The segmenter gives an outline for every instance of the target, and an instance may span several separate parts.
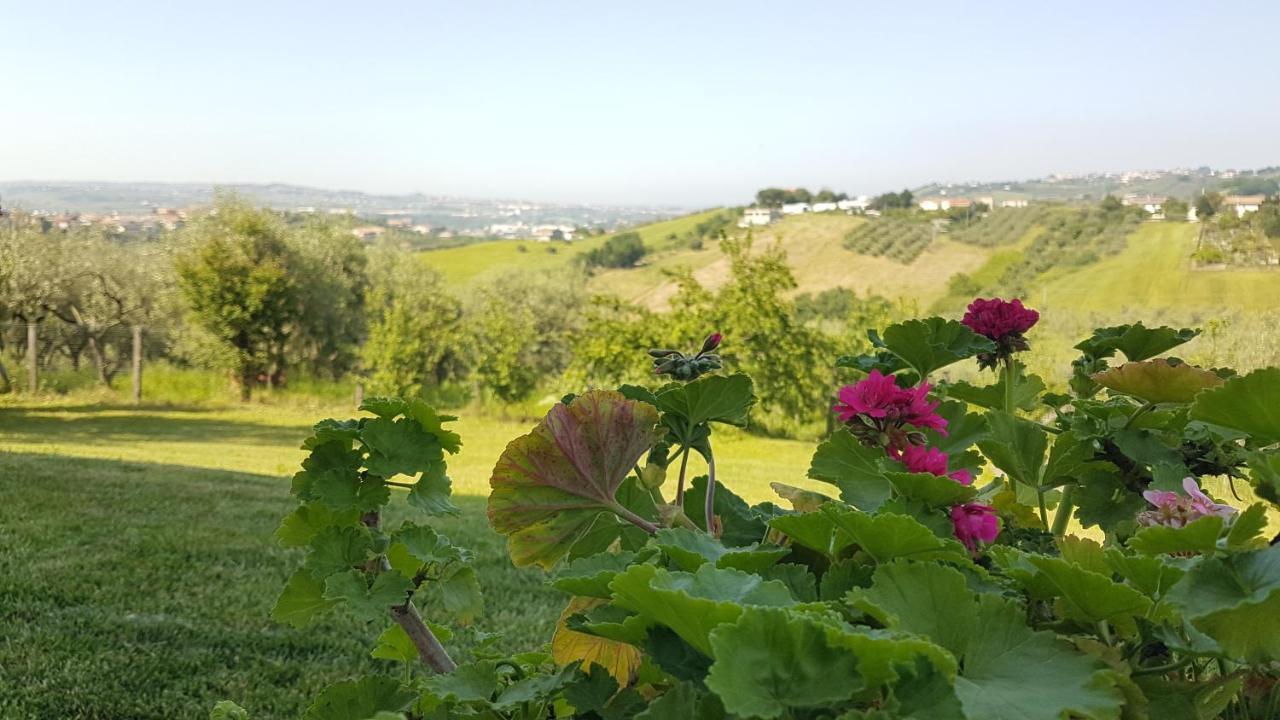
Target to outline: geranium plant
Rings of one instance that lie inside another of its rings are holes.
[[[713,438],[717,424],[746,426],[754,400],[749,377],[718,374],[717,335],[695,355],[655,352],[655,366],[674,381],[653,390],[632,386],[565,396],[530,433],[511,441],[494,468],[488,515],[517,565],[541,565],[567,604],[547,653],[473,663],[400,681],[388,717],[791,718],[990,720],[1273,718],[1280,711],[1280,550],[1266,537],[1280,486],[1280,368],[1243,374],[1195,367],[1166,354],[1197,335],[1194,330],[1134,325],[1102,328],[1079,344],[1065,393],[1053,393],[1019,361],[1039,316],[1018,301],[976,300],[962,322],[937,318],[907,321],[870,334],[874,352],[836,361],[865,375],[832,395],[839,427],[816,448],[807,475],[818,484],[805,489],[773,483],[784,504],[745,502],[716,468]],[[381,570],[360,568],[384,548],[370,528],[370,551],[324,566],[373,595]],[[989,384],[939,381],[936,371],[962,361],[995,371]],[[702,457],[708,474],[689,477],[690,454]],[[397,602],[414,596],[402,573]],[[1230,505],[1205,488],[1229,487]],[[337,601],[326,583],[315,602]]]

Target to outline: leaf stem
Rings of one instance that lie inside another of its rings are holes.
[[[705,525],[707,533],[714,536],[714,501],[716,482],[715,462],[714,457],[708,446],[707,456],[708,470],[708,479],[706,492],[704,509],[705,513]]]
[[[1155,402],[1146,402],[1133,413],[1124,424],[1123,429],[1127,429],[1131,427],[1138,417],[1151,409],[1155,406]]]
[[[1007,414],[1015,415],[1014,400],[1014,388],[1016,376],[1016,367],[1011,356],[1005,359],[1004,374],[1005,385],[1004,392],[1004,409]]]
[[[615,502],[611,510],[620,517],[628,521],[644,530],[651,535],[656,533],[659,528],[651,522],[645,519],[619,503]]]
[[[1076,486],[1073,484],[1069,484],[1062,487],[1062,493],[1055,516],[1052,528],[1052,534],[1057,537],[1062,537],[1065,533],[1074,509],[1073,495]]]
[[[676,496],[674,501],[677,506],[683,508],[684,500],[684,492],[689,449],[689,445],[683,445],[681,452],[681,459]]]

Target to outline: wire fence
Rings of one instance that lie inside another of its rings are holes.
[[[112,387],[122,375],[129,378],[133,402],[141,402],[143,366],[148,350],[146,343],[146,328],[141,325],[115,325],[100,327],[45,318],[38,321],[0,323],[0,391],[36,394],[42,387],[42,376],[64,373],[91,373],[99,383]]]

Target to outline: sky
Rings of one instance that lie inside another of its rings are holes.
[[[0,0],[0,180],[74,180],[290,183],[373,192],[694,207],[746,202],[760,186],[827,188],[859,194],[940,181],[1020,179],[1055,173],[1198,166],[1249,168],[1280,164],[1280,94],[1273,85],[1280,60],[1280,3],[1269,1],[1202,2],[766,3],[736,2],[346,2],[266,0],[69,2]]]

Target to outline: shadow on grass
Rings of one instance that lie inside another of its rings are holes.
[[[371,641],[385,626],[359,623],[338,612],[315,627],[300,631],[273,623],[268,614],[284,581],[301,561],[301,552],[281,550],[270,537],[281,517],[295,506],[281,478],[153,463],[107,461],[21,453],[2,453],[0,461],[0,649],[5,691],[0,693],[0,717],[203,718],[216,699],[236,699],[258,717],[296,717],[326,684],[388,664],[368,658]],[[472,629],[459,632],[450,649],[465,660],[478,631],[503,633],[503,649],[531,649],[547,639],[564,598],[544,585],[541,573],[513,569],[500,539],[486,526],[483,498],[458,497],[462,516],[433,523],[457,542],[473,549],[487,604],[487,612]],[[424,520],[397,495],[387,513],[389,528],[406,518]]]
[[[206,442],[296,446],[307,433],[296,426],[280,426],[210,417],[201,417],[198,410],[186,410],[189,416],[175,417],[159,414],[157,408],[142,410],[128,405],[117,409],[128,410],[129,415],[76,415],[83,412],[104,412],[116,409],[111,406],[78,406],[74,408],[41,408],[25,407],[0,409],[0,437],[17,442],[34,444],[56,440],[61,434],[92,445],[149,441]]]

